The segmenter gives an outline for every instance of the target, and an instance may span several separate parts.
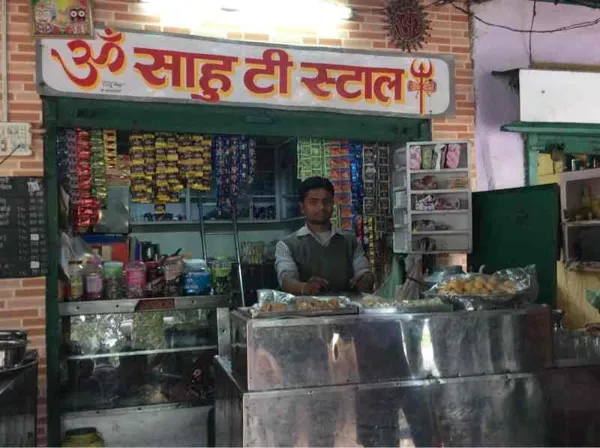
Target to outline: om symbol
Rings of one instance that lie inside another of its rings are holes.
[[[125,69],[126,61],[125,53],[120,45],[124,42],[124,35],[107,27],[104,35],[99,34],[99,37],[105,42],[100,51],[99,55],[95,56],[93,50],[88,42],[79,39],[70,41],[67,45],[72,55],[73,63],[79,68],[87,68],[87,75],[81,77],[76,75],[67,67],[58,51],[54,49],[50,50],[52,58],[59,62],[67,75],[72,82],[84,90],[92,90],[96,88],[100,82],[100,78],[99,69],[107,68],[112,74],[117,75]]]

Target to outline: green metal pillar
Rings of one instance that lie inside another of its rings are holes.
[[[60,405],[59,386],[60,382],[59,353],[61,340],[60,333],[60,319],[58,305],[58,274],[60,246],[58,215],[58,186],[56,156],[56,137],[57,131],[54,125],[56,112],[54,102],[45,101],[43,111],[46,132],[44,138],[44,174],[46,202],[48,256],[48,272],[46,278],[46,342],[47,364],[47,440],[48,446],[60,446],[61,442],[60,431]]]

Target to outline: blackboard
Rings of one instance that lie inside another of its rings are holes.
[[[43,177],[0,177],[0,278],[16,278],[45,276],[47,272],[48,256],[46,234],[46,213]]]

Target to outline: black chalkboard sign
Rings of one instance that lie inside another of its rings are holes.
[[[46,214],[43,177],[0,177],[0,278],[13,278],[45,276],[47,272],[48,259],[46,235]]]

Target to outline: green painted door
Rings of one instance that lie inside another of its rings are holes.
[[[560,203],[559,187],[556,183],[529,187],[473,193],[473,252],[468,258],[468,266],[475,270],[484,264],[486,274],[502,269],[514,267],[522,267],[532,264],[536,265],[540,290],[538,302],[554,306],[556,302],[556,284],[557,280],[556,265],[559,255]]]

